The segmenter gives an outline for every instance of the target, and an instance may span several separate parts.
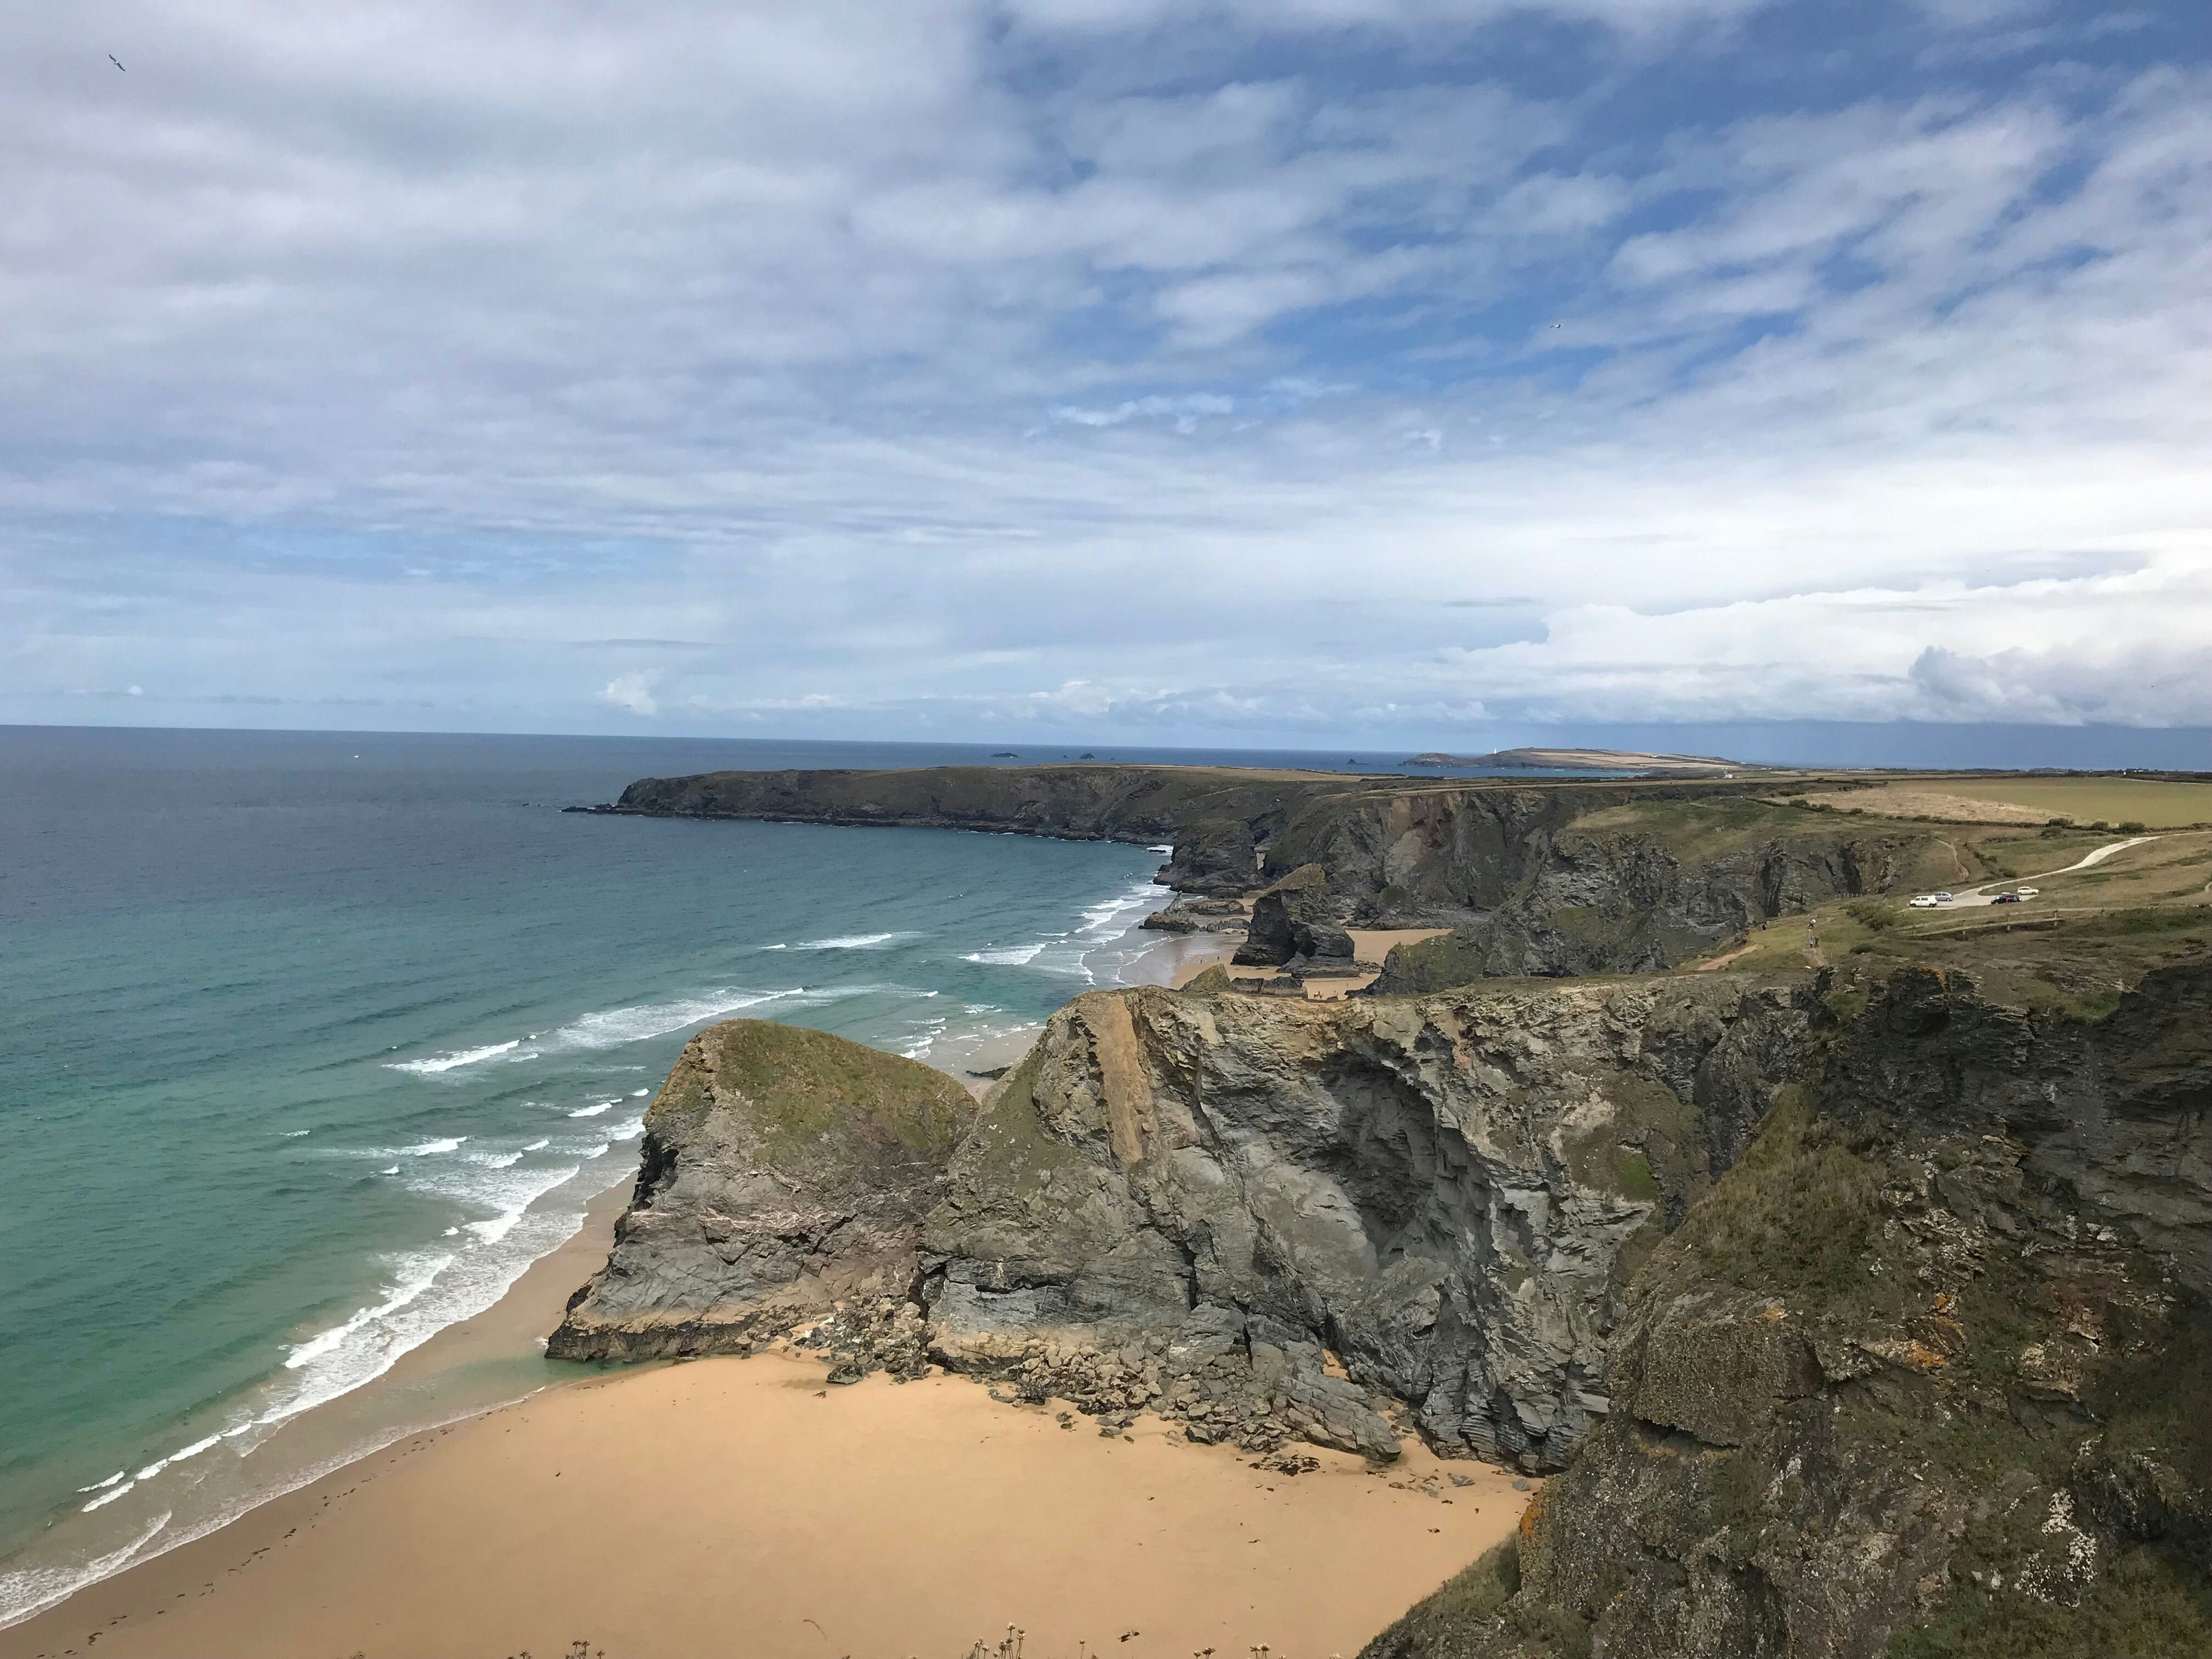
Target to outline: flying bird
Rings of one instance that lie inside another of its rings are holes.
[[[119,71],[125,70],[125,66],[120,64],[119,60],[115,58],[113,54],[108,54],[110,62],[114,64]]]

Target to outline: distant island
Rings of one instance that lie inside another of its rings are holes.
[[[1601,770],[1704,776],[1759,769],[1748,763],[1717,757],[1604,750],[1520,748],[1469,757],[1429,751],[1409,758],[1401,764],[1415,767],[1452,768],[1508,767],[1555,770]]]

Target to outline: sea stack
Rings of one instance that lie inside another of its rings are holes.
[[[958,1082],[927,1066],[814,1030],[741,1019],[712,1026],[690,1040],[647,1113],[639,1181],[605,1267],[574,1295],[547,1349],[555,1358],[629,1359],[745,1351],[845,1304],[859,1309],[886,1297],[904,1307],[916,1273],[920,1221],[942,1194],[946,1164],[975,1115],[975,1101]]]

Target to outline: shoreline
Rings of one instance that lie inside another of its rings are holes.
[[[166,1514],[153,1533],[120,1555],[52,1572],[91,1571],[93,1575],[0,1627],[0,1652],[12,1632],[33,1626],[99,1590],[210,1539],[218,1538],[276,1503],[374,1457],[396,1443],[498,1410],[586,1376],[589,1369],[544,1359],[544,1343],[574,1290],[604,1262],[635,1175],[608,1185],[586,1199],[579,1230],[529,1265],[489,1307],[439,1330],[369,1382],[283,1422],[252,1453],[264,1461],[247,1468],[283,1471],[265,1484],[253,1483],[146,1554],[172,1517]]]
[[[659,1368],[634,1365],[615,1372],[543,1359],[544,1344],[572,1293],[604,1264],[633,1178],[629,1171],[588,1198],[579,1231],[530,1264],[491,1306],[435,1334],[374,1380],[280,1426],[259,1450],[286,1474],[204,1525],[196,1524],[145,1557],[131,1552],[94,1576],[0,1629],[0,1656],[54,1651],[37,1632],[131,1617],[125,1602],[148,1618],[164,1616],[144,1607],[141,1586],[200,1571],[199,1563],[251,1544],[246,1561],[270,1548],[278,1518],[289,1522],[281,1537],[294,1537],[308,1503],[319,1510],[380,1471],[426,1450],[461,1428],[555,1395],[600,1389]],[[1111,962],[1108,985],[1182,985],[1217,962],[1225,965],[1240,939],[1226,934],[1164,935]],[[947,1051],[925,1057],[982,1097],[996,1080],[980,1074],[1018,1065],[1044,1029],[1040,1025],[943,1040]],[[1119,937],[1099,940],[1097,950],[1127,949],[1153,904],[1133,918]],[[1376,1630],[1428,1586],[1423,1583],[1372,1622]],[[1178,1431],[1156,1424],[1149,1432],[1163,1443],[1182,1438]],[[994,1613],[957,1646],[997,1628]],[[198,1582],[203,1594],[241,1564]],[[1468,1465],[1483,1477],[1501,1474],[1483,1465]],[[192,1592],[167,1590],[163,1599],[191,1598]],[[953,1378],[980,1394],[977,1379]],[[1233,969],[1238,975],[1264,975],[1265,969]]]
[[[210,1538],[220,1536],[288,1496],[371,1461],[395,1444],[501,1409],[546,1390],[592,1382],[597,1368],[546,1360],[543,1349],[570,1295],[604,1264],[635,1175],[634,1153],[629,1169],[583,1200],[583,1218],[576,1232],[531,1262],[489,1307],[437,1331],[366,1383],[310,1407],[278,1425],[240,1464],[233,1488],[213,1469],[191,1472],[218,1480],[211,1498],[197,1485],[184,1494],[184,1504],[199,1498],[206,1510],[172,1527],[176,1508],[163,1513],[136,1542],[123,1537],[109,1553],[76,1561],[40,1559],[35,1543],[9,1565],[9,1571],[52,1578],[57,1594],[32,1593],[30,1607],[0,1625],[0,1637],[40,1621],[99,1589]],[[1040,1024],[943,1039],[923,1060],[966,1085],[980,1099],[994,1081],[973,1073],[1018,1064],[1044,1028]],[[1140,935],[1137,923],[1173,896],[1159,888],[1157,901],[1136,908],[1121,931],[1092,941],[1085,953],[1105,953],[1106,985],[1169,982],[1183,940],[1169,936],[1115,958]],[[559,1202],[558,1188],[532,1203]]]
[[[1515,1526],[1528,1500],[1506,1470],[1438,1461],[1417,1445],[1387,1469],[1315,1447],[1308,1470],[1291,1476],[1226,1447],[1196,1445],[1155,1419],[1109,1437],[1055,1401],[1031,1407],[996,1400],[978,1379],[939,1373],[905,1385],[882,1376],[831,1389],[818,1359],[783,1351],[627,1368],[410,1436],[0,1633],[0,1659],[58,1659],[64,1654],[283,1656],[364,1653],[368,1659],[490,1659],[521,1650],[556,1654],[581,1637],[615,1659],[672,1659],[726,1649],[734,1631],[758,1659],[958,1654],[1017,1624],[1040,1659],[1105,1646],[1146,1659],[1267,1642],[1303,1653],[1348,1653]]]

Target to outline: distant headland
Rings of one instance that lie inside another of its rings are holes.
[[[1401,763],[1406,766],[1460,769],[1510,767],[1540,770],[1596,770],[1683,776],[1710,776],[1762,769],[1749,763],[1719,757],[1592,749],[1516,748],[1476,756],[1460,756],[1432,751],[1414,756]]]

